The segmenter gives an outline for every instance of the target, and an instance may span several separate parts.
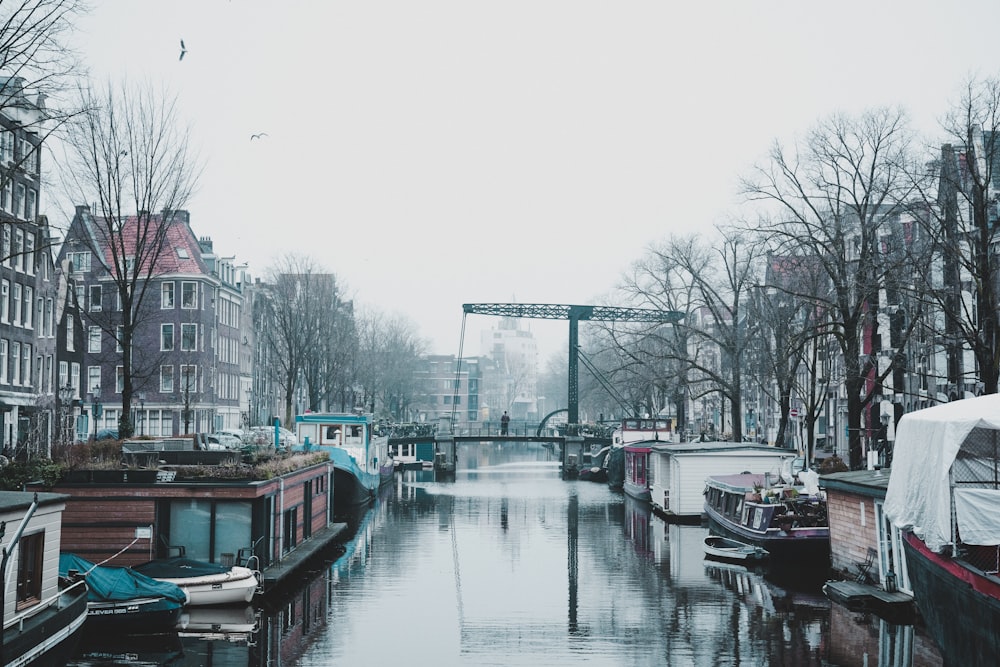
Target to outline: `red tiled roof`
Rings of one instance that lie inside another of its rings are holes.
[[[156,264],[153,273],[157,275],[168,274],[201,274],[210,272],[201,257],[201,250],[198,242],[186,220],[186,216],[172,216],[166,219],[162,214],[153,214],[141,221],[139,216],[129,216],[122,227],[121,238],[125,255],[129,257],[139,256],[140,261],[155,260]],[[135,252],[148,239],[151,243],[157,238],[162,225],[167,225],[162,250],[158,253],[151,248]],[[94,217],[96,236],[102,240],[106,239],[106,226],[103,218]],[[111,246],[106,242],[100,243],[103,247],[104,261],[108,267],[115,265]]]

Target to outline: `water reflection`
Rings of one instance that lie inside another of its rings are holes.
[[[454,481],[436,482],[431,471],[408,471],[399,475],[374,508],[354,517],[345,544],[281,591],[272,591],[252,614],[256,629],[241,636],[211,636],[200,627],[198,638],[182,634],[124,662],[98,662],[95,656],[74,664],[269,665],[392,664],[475,665],[685,665],[818,665],[920,667],[942,664],[939,654],[924,634],[910,626],[897,626],[829,602],[819,591],[819,579],[807,571],[744,568],[705,560],[702,547],[707,528],[664,523],[645,506],[595,483],[562,481],[551,451],[538,447],[499,448],[490,445],[464,448]]]

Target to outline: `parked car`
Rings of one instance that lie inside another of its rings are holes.
[[[217,433],[208,434],[207,439],[210,448],[216,448],[211,445],[216,445],[220,448],[227,449],[237,449],[241,447],[243,443],[241,439],[231,434],[220,432],[215,432]]]
[[[251,441],[256,444],[268,444],[273,442],[274,438],[274,427],[263,426],[251,428]],[[298,444],[297,436],[287,429],[279,426],[279,443],[281,447],[290,447]]]
[[[227,436],[232,437],[239,441],[241,444],[247,441],[247,433],[241,429],[230,428],[232,429],[218,429],[215,433],[221,436]]]

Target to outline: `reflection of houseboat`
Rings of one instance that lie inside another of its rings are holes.
[[[918,610],[951,664],[994,664],[1000,652],[1000,567],[1000,396],[995,394],[956,401],[905,414],[897,425],[891,473],[883,510],[901,536],[893,533],[892,540],[901,539],[905,558],[900,576],[900,588],[912,587]]]
[[[394,470],[393,459],[389,456],[388,435],[374,435],[371,415],[328,413],[307,413],[296,417],[297,436],[301,447],[309,449],[321,449],[328,452],[335,469],[334,490],[334,505],[339,511],[351,506],[370,502],[381,485],[390,481]]]
[[[87,615],[87,587],[82,581],[72,584],[59,580],[57,564],[61,543],[61,515],[64,509],[66,496],[54,494],[1,491],[0,496],[0,519],[11,528],[0,537],[4,552],[3,563],[10,575],[4,578],[2,656],[4,665],[47,664],[64,664],[75,649]]]
[[[769,475],[741,474],[708,477],[706,481],[704,508],[714,533],[764,548],[770,553],[772,559],[795,559],[798,563],[827,567],[829,562],[829,532],[825,500],[812,472],[808,485],[770,484]]]

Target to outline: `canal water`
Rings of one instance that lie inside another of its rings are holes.
[[[945,664],[933,643],[919,626],[891,624],[870,613],[852,612],[826,599],[819,589],[823,573],[801,568],[791,571],[753,570],[706,561],[701,547],[707,528],[666,523],[643,505],[598,483],[561,480],[554,452],[536,444],[462,445],[455,479],[437,482],[430,471],[401,472],[372,508],[354,517],[344,543],[335,545],[296,581],[266,595],[257,607],[236,611],[233,618],[196,618],[176,636],[129,641],[89,637],[73,665],[304,665],[558,666],[582,664],[603,666],[830,665],[877,667],[919,667]]]

